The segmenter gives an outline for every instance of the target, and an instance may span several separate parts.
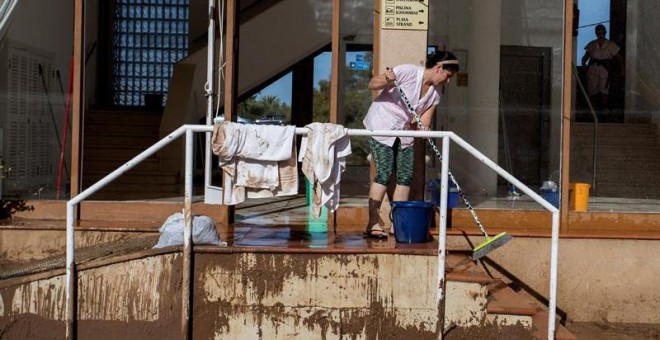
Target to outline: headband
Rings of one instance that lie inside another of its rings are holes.
[[[458,65],[459,63],[459,61],[457,60],[444,60],[446,61],[441,61],[436,64],[437,65],[442,65],[453,64]]]

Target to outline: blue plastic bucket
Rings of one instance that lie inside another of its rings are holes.
[[[559,192],[541,192],[541,194],[542,198],[543,198],[554,206],[558,208],[559,206]]]
[[[395,201],[391,203],[391,216],[395,232],[395,238],[397,242],[404,243],[421,243],[430,241],[429,229],[434,214],[433,203],[422,201]]]
[[[440,183],[440,179],[435,179],[431,180],[427,183],[427,190],[428,196],[430,200],[435,206],[440,207],[440,189],[439,191]],[[455,185],[450,180],[448,184],[449,190],[448,189],[447,208],[451,209],[457,206],[459,194]]]
[[[450,190],[448,193],[447,208],[450,209],[456,207],[458,203],[458,199],[459,195],[458,191],[452,191],[452,189],[450,189]]]

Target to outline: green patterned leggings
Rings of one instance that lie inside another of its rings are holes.
[[[394,161],[396,157],[396,176],[397,184],[408,186],[412,183],[414,160],[414,155],[413,146],[402,149],[398,137],[392,147],[378,142],[369,136],[368,143],[370,148],[376,171],[374,182],[387,186],[393,171]]]

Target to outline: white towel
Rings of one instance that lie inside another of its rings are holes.
[[[297,194],[297,170],[293,145],[295,133],[295,126],[286,126],[238,124],[231,122],[224,122],[215,126],[212,141],[213,152],[219,156],[219,163],[226,175],[226,182],[223,186],[224,204],[231,205],[243,202],[246,197],[267,197]],[[292,176],[292,172],[296,175]]]
[[[308,130],[307,136],[302,139],[299,158],[302,163],[302,171],[313,185],[314,191],[312,202],[314,215],[318,218],[322,206],[326,206],[330,212],[334,212],[339,206],[341,173],[346,170],[346,157],[351,154],[351,146],[347,131],[343,126],[329,123],[313,123],[306,126]]]

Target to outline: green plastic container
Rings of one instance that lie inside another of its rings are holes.
[[[328,212],[325,206],[322,207],[320,215],[318,219],[315,219],[314,217],[312,205],[313,190],[312,183],[305,177],[306,187],[306,201],[308,208],[308,232],[313,233],[327,233],[327,228]]]

